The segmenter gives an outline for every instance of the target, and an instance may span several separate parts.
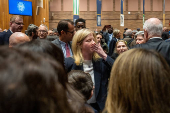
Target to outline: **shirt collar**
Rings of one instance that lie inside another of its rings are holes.
[[[153,37],[148,40],[153,39],[163,39],[160,37]]]

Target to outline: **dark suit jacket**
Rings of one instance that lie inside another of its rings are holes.
[[[107,45],[108,45],[109,37],[109,33],[107,32],[103,32],[103,36]],[[114,38],[113,36],[112,38]]]
[[[111,57],[107,56],[107,58],[105,62],[103,59],[101,59],[97,61],[93,61],[94,78],[95,80],[95,94],[96,102],[99,106],[102,111],[103,109],[104,108],[107,95],[107,92],[108,80],[110,76],[110,74],[111,68],[114,62],[114,61]],[[65,59],[65,65],[67,72],[70,72],[72,70],[83,70],[83,65],[78,65],[78,66],[74,63],[74,59],[71,57],[69,57]]]
[[[9,45],[9,38],[12,34],[10,30],[6,31],[8,32],[5,31],[1,33],[0,34],[0,45]]]
[[[113,37],[109,45],[109,51],[108,55],[111,56],[113,54],[114,50],[117,40],[115,37]]]
[[[155,50],[158,52],[165,58],[169,65],[170,65],[170,43],[169,42],[165,42],[163,39],[155,38],[153,39],[151,39],[147,41],[147,42],[143,44],[139,44],[133,47],[134,48],[141,48]]]

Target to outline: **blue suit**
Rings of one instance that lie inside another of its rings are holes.
[[[95,80],[95,94],[96,102],[98,105],[100,109],[101,110],[105,109],[104,108],[107,95],[107,92],[108,80],[110,76],[110,73],[112,66],[114,62],[114,61],[111,57],[107,56],[107,58],[105,62],[103,59],[101,59],[97,61],[93,61],[94,78]],[[65,59],[65,63],[66,71],[69,72],[72,70],[83,70],[83,65],[78,65],[78,66],[74,63],[74,59],[71,57]]]
[[[12,33],[9,29],[7,32],[5,31],[1,33],[0,34],[0,45],[9,45],[9,38],[12,34]]]

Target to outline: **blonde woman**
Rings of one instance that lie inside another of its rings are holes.
[[[115,48],[114,52],[115,51],[115,53],[113,53],[111,57],[115,60],[119,55],[128,50],[127,42],[123,40],[120,40],[116,42]]]
[[[87,29],[84,29],[77,31],[73,38],[72,44],[73,58],[71,57],[65,59],[65,65],[67,72],[70,72],[72,70],[83,70],[83,71],[88,73],[91,75],[94,86],[95,87],[92,98],[86,102],[88,103],[95,109],[99,111],[103,109],[105,105],[105,102],[107,93],[107,89],[108,79],[110,75],[110,71],[114,60],[108,56],[107,55],[103,50],[100,45],[98,45],[96,41],[95,34],[91,31]]]
[[[158,53],[154,51],[143,49],[131,49],[126,52],[122,53],[116,60],[114,64],[112,69],[111,74],[109,85],[109,89],[106,103],[105,110],[108,113],[170,113],[170,69],[167,63],[163,57]]]

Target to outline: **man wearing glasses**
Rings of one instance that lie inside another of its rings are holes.
[[[62,49],[63,53],[65,58],[68,57],[72,56],[71,43],[73,37],[75,32],[74,29],[74,25],[73,21],[72,21],[68,19],[64,19],[66,20],[62,20],[58,23],[57,30],[59,34],[59,38],[58,38],[51,42],[60,48]]]
[[[21,32],[23,28],[23,24],[24,26],[23,22],[23,18],[21,16],[17,15],[13,15],[10,19],[10,25],[9,23],[10,27],[8,31],[3,31],[5,32],[0,33],[0,45],[8,45],[9,43],[9,38],[13,33],[17,32]]]
[[[38,29],[38,35],[40,39],[46,39],[47,38],[48,30],[47,26],[43,24],[41,24]]]

